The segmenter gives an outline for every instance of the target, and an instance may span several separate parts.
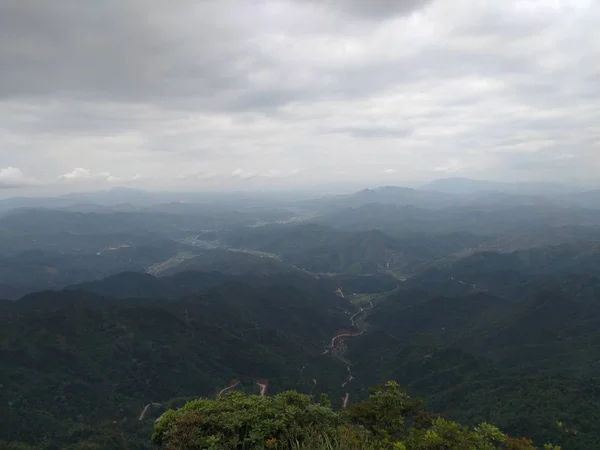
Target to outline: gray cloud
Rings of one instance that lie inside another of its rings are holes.
[[[156,2],[141,0],[65,0],[60,2],[6,0],[0,3],[0,168],[18,167],[31,178],[50,184],[79,167],[91,174],[59,183],[72,189],[84,182],[129,184],[138,173],[149,187],[185,181],[193,186],[259,183],[267,179],[300,184],[327,183],[334,172],[360,183],[374,184],[391,168],[398,180],[425,179],[448,173],[476,176],[565,180],[593,179],[600,170],[600,89],[599,4],[590,0],[555,1],[519,0],[496,2],[461,0],[404,1],[314,0],[224,0]],[[554,160],[557,155],[568,155],[574,158]]]
[[[85,94],[101,94],[112,96],[119,93],[137,92],[144,83],[144,73],[157,64],[150,57],[153,48],[160,50],[162,42],[156,39],[149,26],[136,18],[135,5],[129,2],[80,2],[75,0],[53,3],[37,0],[23,2],[16,0],[9,0],[0,4],[0,53],[5,69],[0,77],[1,95],[6,96],[20,96]]]
[[[338,133],[347,134],[352,137],[357,138],[405,138],[411,134],[412,130],[408,128],[378,127],[379,126],[358,126],[354,127],[348,126],[350,127],[341,127],[337,129],[331,129],[324,131],[327,133]]]
[[[318,3],[337,12],[342,12],[353,16],[361,20],[367,19],[372,20],[383,20],[392,18],[399,15],[407,14],[420,9],[432,2],[432,0],[319,0],[303,0]]]
[[[200,9],[194,1],[182,0],[166,3],[139,0],[94,2],[90,0],[65,0],[56,4],[38,0],[27,1],[8,0],[0,5],[0,60],[5,68],[0,75],[0,96],[7,98],[22,98],[39,97],[77,99],[186,105],[190,107],[222,107],[222,100],[237,101],[240,88],[247,73],[260,65],[260,53],[246,53],[238,32],[243,33],[244,24],[227,14],[233,3],[228,0],[203,2]],[[214,99],[216,92],[222,97]]]

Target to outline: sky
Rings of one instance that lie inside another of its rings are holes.
[[[600,183],[600,0],[226,0],[102,0],[2,0],[0,7],[0,196],[71,191],[125,186],[155,189],[223,189],[286,188],[329,184],[404,185],[445,177],[572,183]]]

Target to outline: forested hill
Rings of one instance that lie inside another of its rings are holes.
[[[559,442],[561,432],[556,425],[557,421],[567,425],[576,433],[564,444],[564,448],[583,449],[592,448],[600,439],[596,424],[600,418],[600,379],[598,375],[600,352],[600,279],[589,275],[549,276],[523,276],[516,286],[505,285],[501,296],[482,289],[476,284],[449,279],[444,283],[421,284],[421,288],[400,289],[379,300],[366,319],[372,333],[349,343],[348,358],[354,362],[356,376],[370,383],[383,379],[395,379],[411,391],[425,397],[430,407],[464,423],[473,423],[484,418],[512,434],[529,436],[539,443],[548,440]],[[468,278],[478,284],[479,278]]]
[[[0,300],[0,334],[0,447],[53,449],[149,449],[154,421],[168,410],[198,400],[188,413],[170,413],[190,425],[189,433],[204,432],[192,410],[203,405],[219,408],[218,396],[270,407],[279,398],[295,398],[310,411],[317,407],[303,397],[276,397],[288,389],[312,397],[312,403],[327,393],[334,411],[316,409],[353,435],[355,425],[342,410],[361,410],[372,386],[393,379],[406,389],[411,398],[423,398],[425,409],[470,428],[455,433],[456,438],[480,439],[480,423],[492,423],[510,436],[526,436],[539,448],[550,441],[567,450],[588,450],[600,443],[600,382],[598,375],[600,356],[599,209],[578,207],[568,196],[552,199],[501,193],[439,195],[434,192],[388,187],[347,195],[277,203],[254,210],[251,201],[237,199],[235,205],[180,203],[145,206],[72,207],[67,211],[38,209],[13,211],[0,217]],[[392,442],[399,448],[419,448],[407,429]],[[429,422],[412,433],[444,434],[452,431]],[[163,430],[158,442],[174,449]],[[365,438],[381,443],[373,427]],[[240,393],[260,395],[244,400]],[[341,437],[330,429],[327,438]],[[425,203],[410,204],[417,197]]]
[[[16,302],[0,303],[1,376],[0,410],[7,425],[1,439],[45,448],[148,448],[151,423],[168,408],[181,406],[188,400],[239,390],[257,393],[261,385],[268,386],[267,396],[289,389],[312,396],[329,395],[336,410],[346,402],[351,406],[368,394],[367,387],[385,379],[396,379],[412,394],[422,396],[431,410],[472,427],[486,420],[514,436],[528,436],[539,446],[550,441],[563,444],[565,449],[584,449],[600,438],[594,425],[600,414],[600,380],[594,378],[599,345],[594,338],[600,323],[600,280],[589,276],[568,276],[543,285],[536,276],[524,285],[523,297],[511,300],[455,282],[460,291],[441,295],[434,285],[418,289],[394,285],[391,292],[354,294],[334,291],[335,283],[316,280],[312,283],[286,284],[287,275],[244,281],[241,277],[193,272],[186,272],[162,278],[128,273],[72,289],[32,294]],[[154,288],[161,296],[143,296]],[[369,287],[359,276],[355,282]]]
[[[35,446],[51,445],[63,448],[84,440],[85,435],[103,436],[103,424],[117,422],[120,426],[107,429],[105,449],[115,433],[133,433],[128,439],[141,444],[147,441],[148,427],[134,440],[139,424],[137,418],[146,404],[214,394],[232,379],[242,376],[269,379],[272,391],[295,388],[316,393],[337,391],[347,369],[340,361],[322,356],[324,344],[336,330],[349,325],[344,302],[331,291],[321,291],[319,295],[284,285],[255,286],[234,282],[227,282],[205,292],[175,300],[115,299],[77,291],[51,292],[30,295],[14,303],[6,303],[0,310],[0,385],[0,412],[4,424],[1,438],[7,441],[23,441]],[[312,382],[313,378],[319,379],[316,388]]]

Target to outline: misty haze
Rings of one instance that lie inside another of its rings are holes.
[[[600,3],[592,0],[235,0],[177,1],[4,0],[0,1],[0,427],[0,450],[222,449],[587,450],[600,448],[600,115]]]

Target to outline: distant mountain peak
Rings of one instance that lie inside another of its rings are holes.
[[[364,196],[368,195],[369,196],[375,196],[377,195],[377,191],[373,189],[369,188],[367,188],[357,192],[355,195],[359,195]]]
[[[518,182],[496,181],[466,178],[462,177],[449,177],[432,181],[424,185],[421,189],[438,191],[459,194],[465,194],[490,191],[513,193],[532,194],[566,192],[570,189],[563,185],[556,183],[534,182]]]

